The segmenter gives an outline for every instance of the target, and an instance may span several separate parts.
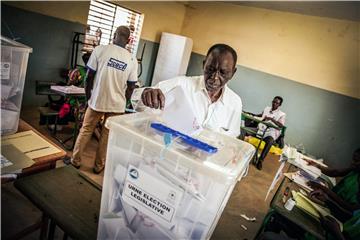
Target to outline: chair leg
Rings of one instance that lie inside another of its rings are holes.
[[[49,120],[48,116],[43,115],[46,117],[46,127],[48,131],[49,129]]]
[[[48,227],[48,222],[49,218],[43,213],[41,223],[40,237],[38,238],[41,240],[45,239],[47,233]]]
[[[55,116],[54,129],[53,133],[55,137],[57,130],[57,122],[58,118],[59,117]]]

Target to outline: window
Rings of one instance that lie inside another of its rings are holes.
[[[118,6],[112,3],[100,0],[91,0],[90,5],[87,23],[87,28],[85,38],[85,42],[86,44],[84,48],[85,51],[92,51],[93,48],[99,44],[106,45],[112,42],[113,36],[115,31],[118,26],[123,25],[129,26],[131,31],[130,41],[126,48],[134,55],[136,56],[137,47],[139,43],[142,26],[144,16],[142,14],[123,7]]]

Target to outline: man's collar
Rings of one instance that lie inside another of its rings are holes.
[[[200,76],[200,79],[197,84],[196,88],[196,92],[200,91],[204,91],[205,94],[208,94],[207,90],[205,85],[204,76]],[[227,85],[225,85],[222,91],[221,95],[218,100],[219,101],[223,104],[225,104],[225,101],[228,94],[227,91],[228,93]]]
[[[270,107],[270,111],[268,112],[273,113],[274,113],[278,111],[280,111],[280,109],[278,107],[276,110],[272,110],[272,107]]]
[[[204,79],[204,76],[199,76],[199,81],[197,82],[196,91],[196,92],[204,90],[205,92],[206,90]]]

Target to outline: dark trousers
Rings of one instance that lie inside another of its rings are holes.
[[[275,140],[270,136],[268,136],[263,139],[263,140],[265,143],[265,145],[263,151],[261,153],[259,160],[262,161],[264,160],[268,153],[271,147],[274,144]]]

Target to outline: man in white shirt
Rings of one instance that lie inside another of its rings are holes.
[[[261,114],[249,114],[259,117],[261,117],[262,121],[269,121],[271,122],[280,128],[284,127],[285,122],[286,114],[279,109],[283,102],[283,98],[279,96],[275,96],[272,102],[272,106],[270,107],[267,106]],[[277,129],[269,127],[267,130],[265,124],[259,123],[257,130],[257,135],[262,135],[266,129],[263,141],[266,143],[263,150],[256,165],[256,166],[260,171],[262,168],[262,163],[269,151],[274,142],[280,137],[281,131]]]
[[[85,113],[83,124],[75,144],[73,152],[73,156],[71,162],[75,167],[79,168],[81,164],[81,157],[83,156],[84,150],[91,137],[96,126],[102,117],[104,117],[104,123],[109,116],[119,115],[124,113],[126,104],[126,98],[130,98],[133,89],[137,80],[137,61],[125,47],[129,40],[130,32],[129,28],[125,26],[119,26],[114,35],[113,44],[107,45],[101,45],[95,48],[87,64],[87,76],[85,88],[86,96],[88,100],[88,107]],[[95,160],[95,165],[93,169],[94,173],[99,173],[104,169],[108,135],[108,129],[103,125]]]
[[[239,96],[230,89],[227,84],[231,79],[236,71],[237,54],[234,49],[227,45],[223,44],[216,44],[209,49],[203,64],[204,76],[190,77],[183,76],[159,82],[154,88],[135,89],[132,96],[132,103],[136,110],[141,110],[142,106],[146,106],[157,109],[163,109],[166,100],[164,95],[175,87],[180,86],[183,88],[184,92],[190,103],[198,121],[202,126],[210,129],[230,136],[237,137],[240,133],[242,102]]]

